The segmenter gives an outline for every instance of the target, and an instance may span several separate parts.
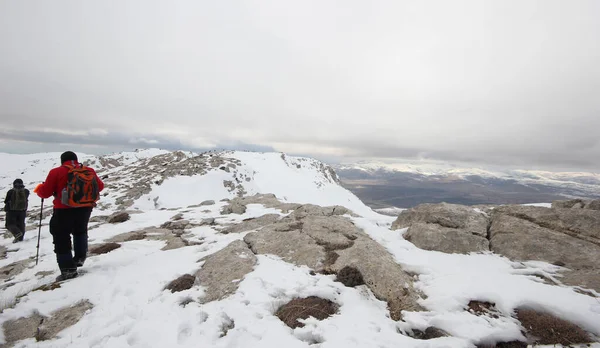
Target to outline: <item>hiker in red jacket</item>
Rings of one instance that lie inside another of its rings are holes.
[[[99,198],[99,192],[103,190],[104,184],[93,169],[79,164],[75,153],[68,151],[61,155],[61,166],[51,169],[44,183],[38,185],[34,191],[38,196],[45,199],[54,196],[54,207],[52,217],[50,221],[50,232],[53,237],[54,250],[61,273],[58,280],[70,279],[78,276],[77,267],[83,266],[87,255],[88,243],[87,227],[92,210]],[[73,237],[73,248],[71,244],[71,233]],[[70,250],[74,249],[74,256]]]

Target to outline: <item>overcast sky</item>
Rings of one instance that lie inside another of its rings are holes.
[[[600,170],[600,1],[557,0],[389,1],[267,1],[33,1],[1,0],[0,9],[0,152],[75,151],[98,153],[148,147],[183,149],[233,148],[281,151],[343,161],[365,158],[417,158],[537,167]]]

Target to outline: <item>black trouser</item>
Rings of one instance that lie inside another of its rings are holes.
[[[25,227],[26,211],[6,211],[6,227],[12,234],[16,239],[18,236],[21,241],[23,237],[25,232]]]
[[[54,249],[59,267],[61,271],[76,269],[76,261],[81,260],[85,260],[87,254],[88,242],[87,228],[92,209],[91,207],[81,208],[54,209],[52,217],[50,221],[50,232],[53,237]],[[73,236],[73,241],[74,257],[71,251],[72,247],[71,242],[71,233]]]

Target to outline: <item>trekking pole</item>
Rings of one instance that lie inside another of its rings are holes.
[[[41,205],[40,216],[38,234],[37,246],[36,257],[36,266],[38,263],[39,251],[40,243],[40,239],[42,223],[43,210],[44,200],[42,197],[41,201]]]

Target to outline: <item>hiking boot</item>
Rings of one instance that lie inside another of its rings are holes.
[[[74,262],[76,266],[77,268],[78,266],[78,268],[83,266],[85,262],[85,259],[78,259],[74,260]]]
[[[64,270],[61,270],[61,275],[59,275],[56,279],[56,281],[61,281],[70,279],[74,278],[78,276],[78,273],[76,269],[68,269]]]
[[[16,243],[22,241],[23,241],[24,236],[25,235],[21,233],[16,235],[15,235],[12,243]]]

